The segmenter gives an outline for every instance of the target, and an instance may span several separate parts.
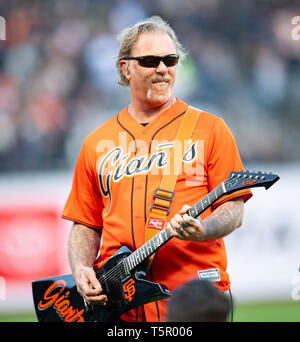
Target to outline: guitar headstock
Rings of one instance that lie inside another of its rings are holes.
[[[243,171],[237,172],[235,171],[231,172],[228,178],[224,183],[225,189],[226,189],[226,193],[230,193],[238,190],[255,187],[259,187],[263,186],[267,189],[271,187],[275,182],[279,180],[280,177],[278,175],[270,173],[260,171],[256,172],[248,171]]]

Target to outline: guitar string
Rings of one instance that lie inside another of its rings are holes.
[[[122,261],[112,269],[108,271],[105,275],[101,275],[99,278],[100,283],[101,282],[117,280],[116,278],[120,278],[122,274],[122,272],[125,276],[125,271],[123,262]],[[165,240],[167,239],[163,238],[163,242],[167,241]],[[157,239],[157,236],[154,237]],[[168,238],[167,234],[166,237],[167,238]],[[163,231],[160,232],[163,233]],[[135,253],[137,251],[136,249]],[[132,255],[131,253],[130,257]],[[140,260],[139,263],[141,262]],[[134,268],[136,265],[133,267]],[[149,241],[150,243],[150,240]]]
[[[124,262],[123,260],[113,268],[106,273],[100,276],[99,279],[100,283],[102,280],[103,282],[107,281],[111,281],[116,280],[122,277],[122,272],[124,276],[125,275],[125,271],[123,262]]]
[[[123,260],[122,261],[104,275],[104,274],[99,277],[99,281],[101,282],[117,280],[116,278],[117,278],[121,277],[122,273],[125,275],[125,271],[124,267]],[[197,203],[196,202],[195,206],[200,209],[200,203],[202,207],[203,210],[204,208],[202,202],[204,201],[203,200],[207,195],[210,199],[210,203],[211,201],[212,191],[216,191],[215,192],[217,198],[222,192],[222,190],[220,194],[217,194],[217,190],[220,190],[221,184],[218,186],[204,197],[204,198]],[[225,181],[226,185],[230,184],[230,185],[236,181],[235,177],[234,179],[227,180]],[[163,242],[165,242],[165,238],[163,238]],[[151,242],[149,245],[151,249]],[[146,245],[141,246],[142,247]]]
[[[118,265],[109,271],[104,275],[101,275],[100,279],[99,277],[99,280],[104,281],[111,281],[116,279],[114,278],[120,277],[123,271],[123,273],[125,273],[124,266],[122,262],[121,261]],[[151,249],[153,248],[150,241],[152,240],[152,239],[147,242],[149,246]],[[155,240],[151,241],[154,243],[154,247],[156,244],[157,236],[155,236]],[[167,234],[165,239],[162,235],[163,242],[165,242],[168,238]],[[196,206],[198,205],[199,206],[202,200],[200,202],[195,204]],[[133,269],[136,266],[134,262],[133,265],[134,265]],[[206,195],[208,196],[212,193],[210,193]],[[139,264],[142,261],[138,261]],[[218,186],[215,190],[217,190]],[[202,204],[202,208],[203,210],[203,206]],[[144,246],[145,246],[144,244],[141,248]],[[133,252],[134,254],[137,250],[134,252]],[[131,253],[131,255],[129,257],[133,255]]]
[[[101,275],[98,279],[99,281],[104,283],[107,281],[111,282],[109,281],[117,280],[120,278],[121,278],[122,271],[125,272],[122,269],[122,262],[121,262],[118,264],[113,268],[106,273]]]
[[[210,192],[203,198],[192,207],[193,208],[194,206],[196,209],[197,214],[196,217],[198,216],[210,206],[214,201],[218,199],[223,192],[223,190],[221,184],[218,186]],[[204,203],[205,205],[205,201],[207,201],[206,197],[210,198],[209,199],[208,201],[210,205],[205,208]],[[215,192],[215,194],[212,193]],[[190,211],[191,209],[191,208],[189,209]],[[215,197],[217,198],[212,198]],[[200,206],[201,204],[201,208]]]
[[[116,279],[117,278],[121,277],[122,273],[125,275],[125,271],[124,262],[123,260],[112,269],[108,271],[105,275],[101,275],[99,278],[99,280],[104,281],[111,281]]]
[[[122,273],[125,273],[124,266],[122,262],[121,262],[105,274],[100,276],[99,281],[101,282],[116,280],[116,278],[117,278],[121,277]],[[157,236],[154,236],[155,240],[150,239],[147,243],[150,248],[152,249],[157,243]],[[162,232],[161,230],[162,240],[164,242],[166,242],[168,239],[170,237],[166,234],[164,238],[163,235],[164,229]],[[151,244],[151,240],[152,240],[153,244],[152,246]],[[133,262],[134,266],[133,269],[136,265]],[[144,245],[140,247],[143,248],[141,247],[146,246]],[[134,254],[137,250],[134,252],[133,252]],[[133,255],[131,253],[131,255],[129,257]],[[137,262],[140,263],[141,261]],[[154,252],[153,250],[152,254]]]

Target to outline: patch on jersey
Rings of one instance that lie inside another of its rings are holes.
[[[212,268],[214,269],[199,270],[197,271],[200,280],[208,280],[213,282],[217,282],[221,280],[220,273],[218,268]]]
[[[165,220],[163,219],[151,217],[149,217],[148,226],[148,228],[152,228],[160,230],[162,230],[164,227]]]

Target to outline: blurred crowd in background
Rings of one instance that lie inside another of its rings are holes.
[[[300,161],[300,40],[292,40],[292,18],[300,15],[300,3],[296,8],[296,1],[172,0],[112,0],[47,0],[0,0],[0,15],[6,20],[6,40],[0,41],[0,173],[20,171],[66,169],[73,167],[83,141],[87,134],[110,117],[116,114],[130,102],[129,90],[118,85],[118,77],[114,66],[119,46],[116,36],[123,28],[133,25],[138,20],[154,15],[160,15],[169,22],[174,29],[179,40],[189,53],[183,64],[178,70],[176,95],[190,104],[223,117],[235,135],[244,162],[275,161]]]

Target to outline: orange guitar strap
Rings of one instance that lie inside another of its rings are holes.
[[[185,142],[189,141],[198,118],[201,112],[189,106],[184,115],[175,140],[174,144],[170,150],[169,166],[164,169],[162,180],[159,188],[155,190],[154,198],[146,224],[145,233],[145,242],[150,239],[166,226],[167,221],[167,217],[170,211],[170,203],[173,199],[175,195],[173,191],[179,174],[181,170],[182,162],[185,151]]]

